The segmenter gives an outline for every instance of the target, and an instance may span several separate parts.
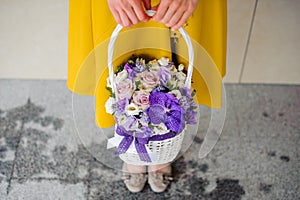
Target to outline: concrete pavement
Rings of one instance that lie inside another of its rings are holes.
[[[157,194],[153,193],[147,184],[142,193],[132,194],[127,191],[121,179],[121,174],[118,169],[122,163],[118,158],[113,156],[113,150],[105,150],[106,140],[94,124],[93,117],[93,98],[74,96],[72,113],[72,95],[67,89],[64,81],[24,80],[2,80],[0,82],[0,199],[140,199],[272,199],[286,199],[293,200],[300,199],[300,178],[299,174],[300,164],[300,86],[286,85],[260,85],[250,84],[246,85],[232,84],[225,85],[227,97],[226,107],[227,111],[224,129],[218,143],[210,154],[205,159],[199,159],[198,155],[211,115],[210,110],[201,106],[200,126],[193,143],[173,164],[174,176],[174,181],[165,193]],[[105,162],[108,166],[101,164]]]

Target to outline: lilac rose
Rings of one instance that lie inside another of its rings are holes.
[[[144,91],[135,91],[133,95],[133,102],[144,110],[145,109],[150,105],[149,99],[149,95],[150,95],[148,92]]]
[[[159,79],[158,75],[155,72],[151,71],[144,71],[143,73],[142,71],[141,77],[141,81],[143,85],[147,88],[152,88],[158,85],[160,80]]]
[[[167,82],[169,82],[171,78],[171,75],[169,70],[165,67],[160,67],[157,73],[160,79],[161,84],[164,86],[168,85],[167,84]]]
[[[134,86],[131,80],[127,79],[126,79],[121,82],[117,84],[116,88],[117,96],[119,99],[128,98],[128,99],[132,97],[131,96],[134,90]]]

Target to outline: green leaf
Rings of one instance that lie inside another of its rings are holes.
[[[154,129],[155,126],[151,124],[149,124],[148,127],[152,129]]]
[[[117,66],[117,67],[116,69],[118,74],[120,72],[123,71],[124,67],[122,63],[121,65]]]
[[[128,60],[129,65],[130,64],[134,64],[135,62],[132,60]]]
[[[195,110],[199,107],[195,106],[192,106],[191,109],[193,110]]]
[[[137,81],[135,81],[136,88],[139,88],[140,84],[141,86],[141,81],[139,80]]]
[[[146,69],[148,70],[153,66],[149,63],[146,64]]]
[[[112,92],[112,88],[108,87],[105,87],[105,89],[109,92],[109,96],[115,98],[115,94]]]

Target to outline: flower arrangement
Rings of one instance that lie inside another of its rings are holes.
[[[119,144],[115,154],[121,154],[126,152],[135,139],[135,147],[139,155],[141,160],[149,162],[151,161],[145,146],[150,141],[159,141],[174,137],[185,130],[187,124],[196,124],[196,105],[193,99],[195,92],[185,86],[186,75],[183,64],[176,66],[167,58],[163,57],[158,60],[152,60],[146,63],[143,58],[129,59],[126,64],[118,67],[114,78],[116,87],[115,92],[112,92],[112,87],[108,78],[107,81],[107,89],[111,94],[105,105],[107,113],[114,115],[116,119],[116,134],[123,136],[123,140]]]

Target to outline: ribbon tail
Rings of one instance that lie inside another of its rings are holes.
[[[116,134],[115,136],[109,139],[108,138],[107,145],[107,149],[114,148],[112,147],[117,147],[120,143],[122,141],[123,137]]]
[[[129,137],[124,137],[120,143],[118,147],[115,152],[116,155],[122,154],[126,152],[130,146],[134,138],[131,136],[127,136]]]
[[[145,144],[143,144],[139,143],[137,139],[135,141],[135,146],[138,154],[141,160],[147,162],[151,162],[151,159],[146,149]]]

